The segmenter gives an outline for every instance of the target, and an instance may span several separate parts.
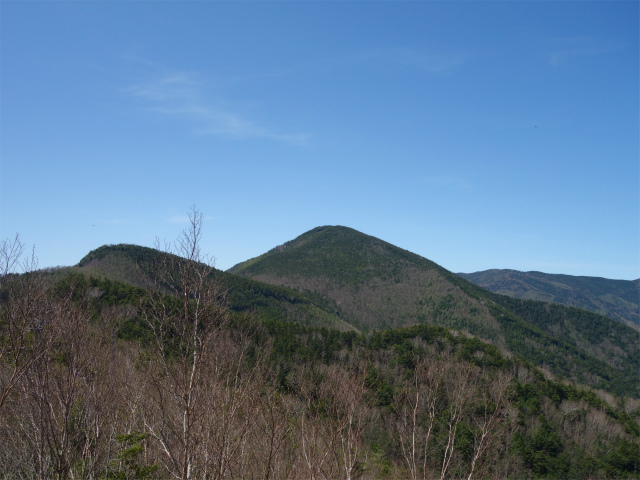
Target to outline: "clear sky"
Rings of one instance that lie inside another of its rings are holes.
[[[226,269],[320,225],[346,225],[421,255],[456,273],[501,268],[627,279],[640,278],[639,65],[639,4],[635,1],[393,1],[309,2],[71,1],[26,2],[0,1],[0,239],[19,235],[30,248],[34,244],[40,267],[76,264],[87,252],[104,244],[130,243],[152,247],[156,238],[173,241],[184,227],[184,217],[194,203],[206,215],[203,249],[216,258],[216,267]]]

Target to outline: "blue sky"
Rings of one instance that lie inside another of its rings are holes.
[[[129,243],[152,246],[156,238],[173,241],[184,227],[185,215],[194,203],[206,215],[203,249],[216,258],[216,267],[226,269],[320,225],[346,225],[424,256],[457,273],[502,268],[628,279],[640,278],[639,115],[639,13],[636,1],[498,2],[471,1],[351,2],[30,2],[0,2],[0,238],[19,235],[28,246],[34,245],[41,266],[71,265],[102,244]]]

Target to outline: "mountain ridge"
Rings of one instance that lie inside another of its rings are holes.
[[[524,272],[510,269],[491,269],[472,273],[458,273],[461,277],[493,292],[517,298],[550,302],[585,309],[614,319],[640,330],[640,280],[617,280],[600,277],[574,276],[563,274],[551,274],[535,271]]]
[[[311,324],[335,328],[339,330],[354,330],[353,326],[347,324],[324,306],[307,298],[299,292],[232,275],[213,268],[214,278],[222,283],[229,293],[229,307],[236,312],[255,312],[259,318],[266,319],[280,318],[298,322],[304,325]],[[126,244],[106,245],[93,250],[83,257],[76,266],[70,267],[72,271],[90,276],[104,276],[110,279],[128,283],[137,287],[150,288],[149,283],[145,276],[150,265],[165,253],[148,247]]]
[[[350,228],[325,226],[313,229],[286,243],[273,248],[264,254],[237,265],[227,272],[215,271],[228,287],[230,308],[237,312],[254,312],[261,320],[281,320],[309,325],[361,332],[424,324],[444,327],[492,343],[506,353],[518,355],[535,365],[542,366],[575,382],[627,395],[640,396],[634,373],[640,368],[640,356],[637,350],[639,334],[619,322],[582,310],[526,300],[519,300],[490,292],[423,257]],[[101,247],[87,254],[72,270],[90,276],[102,276],[142,286],[140,266],[160,259],[164,253],[150,248],[121,244]]]
[[[488,291],[423,257],[347,227],[337,226],[323,226],[311,230],[261,255],[232,267],[228,272],[264,282],[314,294],[334,302],[341,318],[362,330],[394,328],[416,324],[430,324],[463,331],[495,344],[505,350],[521,355],[538,365],[547,364],[554,372],[594,385],[594,375],[604,381],[612,375],[632,390],[638,388],[633,382],[634,368],[640,364],[636,349],[639,333],[618,322],[586,311],[559,306],[550,309],[543,303],[523,300],[515,304],[511,298]],[[607,342],[615,344],[620,350],[608,346]]]

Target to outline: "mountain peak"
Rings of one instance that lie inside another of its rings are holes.
[[[383,328],[389,326],[408,325],[417,322],[429,323],[440,309],[461,300],[460,312],[469,312],[475,320],[467,319],[458,325],[484,324],[489,315],[487,309],[462,290],[476,291],[477,287],[427,259],[372,236],[344,226],[323,226],[317,227],[282,245],[260,256],[234,266],[229,272],[265,282],[313,292],[331,298],[339,304],[352,323],[360,328]]]
[[[639,361],[633,352],[639,335],[623,324],[592,313],[557,305],[551,308],[543,302],[519,301],[489,292],[422,257],[374,237],[344,226],[320,226],[264,254],[235,266],[229,272],[276,286],[292,288],[323,304],[330,311],[336,312],[340,318],[362,331],[425,324],[435,325],[457,330],[476,336],[537,363],[541,362],[558,366],[557,372],[594,384],[621,374],[612,365],[631,371]],[[586,357],[609,351],[608,365],[602,360],[595,368]],[[580,363],[579,372],[590,372],[599,369],[609,372],[596,380],[570,369]],[[618,350],[609,349],[606,344],[609,340],[617,345]],[[630,390],[636,391],[634,386],[627,386]]]

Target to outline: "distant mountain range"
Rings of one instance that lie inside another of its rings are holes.
[[[536,271],[524,272],[513,270],[493,269],[472,273],[459,273],[458,275],[490,291],[515,298],[544,301],[585,309],[625,323],[637,329],[640,328],[640,279],[631,281],[625,280],[614,280],[597,277],[575,276],[556,274],[548,274]]]

